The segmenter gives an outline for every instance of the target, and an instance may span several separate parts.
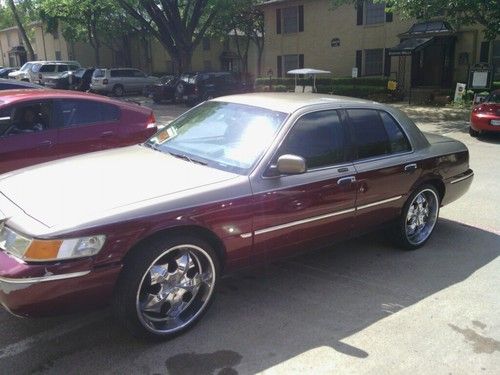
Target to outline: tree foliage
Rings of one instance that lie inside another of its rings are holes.
[[[223,9],[234,1],[231,0],[118,0],[118,2],[129,15],[135,19],[138,23],[161,43],[167,51],[177,62],[178,70],[188,72],[191,68],[191,60],[193,52]]]
[[[469,25],[477,23],[483,26],[486,39],[491,40],[495,39],[500,33],[500,0],[393,0],[388,1],[380,0],[374,0],[375,3],[379,3],[388,2],[387,10],[398,14],[406,19],[416,18],[419,19],[428,19],[432,17],[438,16],[442,17],[455,27],[462,25]],[[334,6],[338,6],[347,3],[357,3],[357,0],[331,0]]]

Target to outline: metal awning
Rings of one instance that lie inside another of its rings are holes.
[[[409,30],[404,33],[399,35],[400,38],[411,37],[421,37],[443,36],[452,35],[455,33],[451,26],[447,22],[443,21],[427,21],[429,22],[424,22],[413,24]]]
[[[17,45],[17,46],[12,47],[12,49],[7,52],[10,54],[19,54],[26,53],[26,51],[25,47],[21,45]]]
[[[389,56],[407,56],[412,54],[413,52],[423,48],[430,44],[433,41],[434,37],[428,38],[411,38],[404,40],[395,47],[389,49]]]

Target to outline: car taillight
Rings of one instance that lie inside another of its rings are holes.
[[[156,120],[155,116],[153,112],[152,111],[147,120],[147,128],[155,128],[156,126]]]
[[[102,83],[105,85],[109,84],[108,83],[108,79],[103,79]]]

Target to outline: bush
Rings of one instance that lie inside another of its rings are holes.
[[[327,86],[345,85],[364,86],[381,86],[386,87],[388,79],[384,77],[363,77],[359,78],[343,77],[337,78],[316,78],[316,86],[322,85]],[[272,85],[284,85],[288,87],[293,87],[295,84],[295,78],[272,78],[271,80],[268,78],[262,77],[256,79],[255,84],[257,85],[267,85],[271,82]],[[297,80],[298,85],[312,85],[314,79],[310,78],[306,79],[301,78]]]

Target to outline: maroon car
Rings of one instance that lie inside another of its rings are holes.
[[[481,133],[496,132],[500,132],[500,90],[495,90],[488,95],[483,102],[473,107],[471,112],[469,134],[474,137],[478,137]]]
[[[73,157],[12,172],[0,177],[0,303],[16,315],[31,316],[52,314],[111,303],[120,321],[135,335],[164,338],[171,337],[192,327],[206,311],[213,299],[216,287],[223,273],[315,248],[386,225],[390,226],[397,244],[406,249],[416,249],[428,241],[437,222],[440,207],[456,200],[467,191],[473,179],[468,150],[463,143],[441,136],[423,134],[408,117],[394,108],[362,100],[312,94],[248,94],[225,97],[205,102],[181,116],[143,144]]]
[[[156,132],[155,118],[151,109],[90,94],[52,90],[8,90],[0,92],[0,174],[23,167],[73,155],[140,143]]]

